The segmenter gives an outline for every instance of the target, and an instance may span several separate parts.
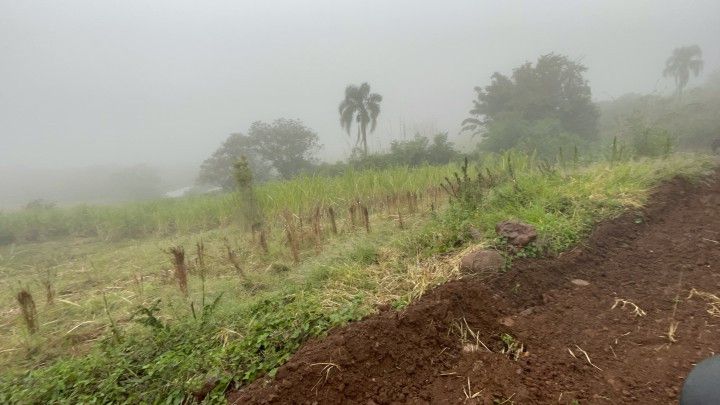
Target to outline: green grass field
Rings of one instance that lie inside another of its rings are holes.
[[[200,232],[238,224],[241,219],[237,209],[243,200],[236,194],[229,193],[218,195],[201,195],[178,199],[166,199],[113,206],[81,206],[59,209],[37,209],[8,213],[0,213],[0,243],[46,241],[59,239],[92,237],[105,241],[116,241],[135,238],[162,237]],[[412,169],[403,167],[381,170],[348,171],[337,177],[302,176],[291,181],[279,181],[262,184],[256,188],[256,194],[266,216],[271,219],[287,209],[293,212],[306,212],[317,205],[341,207],[354,199],[375,200],[401,193],[423,191],[438,184],[457,168],[452,165],[442,166],[428,166]]]
[[[4,214],[0,219],[0,229],[18,241],[41,240],[0,246],[0,363],[6,370],[0,380],[0,403],[52,402],[181,402],[210,379],[219,381],[207,401],[223,402],[226,387],[246,383],[265,373],[273,373],[307,338],[325,333],[329,328],[373,313],[378,304],[406,305],[432,286],[460,276],[456,265],[464,249],[495,244],[494,223],[507,219],[519,219],[537,226],[544,248],[558,252],[580,241],[597,221],[644,203],[652,186],[677,174],[697,179],[714,166],[712,158],[692,155],[565,168],[540,165],[531,157],[512,153],[487,159],[469,172],[472,180],[480,172],[495,178],[494,185],[466,198],[448,203],[448,195],[438,186],[460,168],[456,165],[380,171],[349,172],[336,178],[308,177],[258,186],[257,193],[267,224],[267,253],[262,247],[258,235],[243,227],[238,195],[220,195],[103,207],[84,207]],[[40,330],[30,335],[15,296],[23,287],[34,296]],[[167,248],[184,246],[188,278],[187,295],[181,290]],[[358,213],[352,221],[350,210],[357,199],[369,212],[369,233]],[[483,241],[469,237],[470,226],[481,231]],[[332,206],[336,214],[336,235],[327,209]],[[197,245],[201,240],[205,250],[198,255]],[[293,243],[298,251],[298,261],[293,260]]]

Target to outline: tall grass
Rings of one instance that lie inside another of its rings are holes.
[[[108,241],[151,236],[165,236],[190,233],[222,227],[243,221],[239,208],[244,200],[237,192],[217,195],[202,195],[176,199],[163,199],[112,206],[79,206],[64,208],[32,209],[9,213],[0,213],[0,229],[5,243],[42,241],[70,237],[96,237]],[[303,176],[291,180],[265,183],[256,188],[257,199],[264,215],[274,218],[287,209],[293,212],[305,212],[318,205],[329,206],[347,203],[356,198],[367,200],[377,199],[392,193],[421,191],[436,185],[456,168],[454,164],[443,166],[428,166],[416,168],[400,167],[381,170],[349,170],[337,177]]]

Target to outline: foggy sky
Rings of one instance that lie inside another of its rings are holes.
[[[388,145],[390,138],[419,131],[448,131],[455,136],[474,99],[473,86],[487,84],[493,71],[505,72],[552,50],[583,61],[590,69],[588,73],[595,99],[606,99],[628,92],[671,91],[671,80],[659,80],[664,63],[674,47],[696,43],[703,48],[707,73],[720,66],[720,1],[619,0],[615,1],[336,1],[119,1],[99,0],[71,1],[0,0],[0,167],[59,168],[104,164],[198,165],[232,132],[245,132],[253,121],[284,117],[301,119],[321,136],[323,159],[336,160],[346,156],[353,142],[339,126],[337,108],[347,84],[367,81],[384,99],[377,132],[368,138],[372,149]]]

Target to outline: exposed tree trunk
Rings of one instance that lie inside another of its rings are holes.
[[[362,135],[363,147],[364,151],[364,155],[367,156],[368,154],[368,150],[366,136],[366,131],[363,127]]]

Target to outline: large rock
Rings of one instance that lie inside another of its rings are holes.
[[[532,242],[537,238],[537,233],[534,227],[528,224],[516,221],[504,221],[497,224],[495,228],[497,234],[506,239],[509,244],[521,248],[526,246]]]
[[[501,254],[494,250],[479,249],[469,253],[462,257],[460,264],[460,271],[464,274],[472,274],[493,273],[502,269],[505,264],[505,259]]]

